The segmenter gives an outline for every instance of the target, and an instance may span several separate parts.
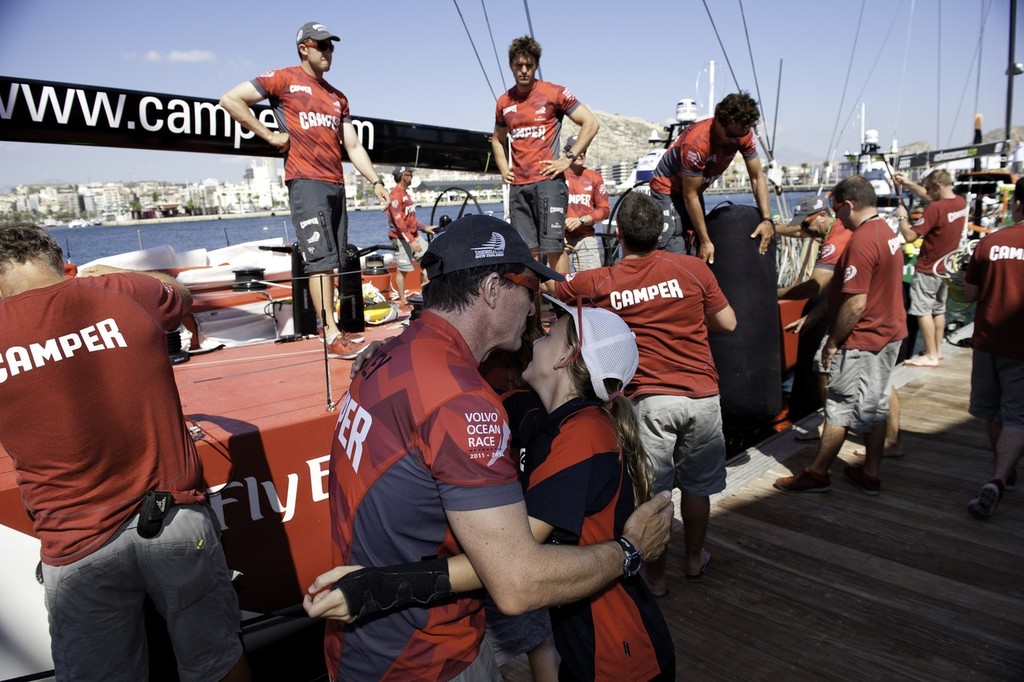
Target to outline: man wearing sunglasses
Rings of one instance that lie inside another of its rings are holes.
[[[339,38],[318,22],[307,22],[295,36],[300,65],[267,72],[250,81],[241,83],[222,96],[219,104],[237,121],[283,154],[293,224],[310,279],[310,295],[323,327],[323,337],[331,357],[354,358],[362,347],[362,339],[341,333],[334,315],[334,285],[331,274],[342,265],[340,255],[348,243],[348,236],[343,161],[347,160],[370,182],[383,210],[388,205],[388,194],[351,122],[349,104],[344,94],[325,81],[324,75],[331,67],[335,45]],[[268,98],[273,106],[277,129],[268,128],[269,121],[255,116],[249,106]]]
[[[665,215],[664,228],[658,248],[678,253],[686,252],[686,235],[694,232],[699,240],[699,256],[708,263],[714,263],[715,247],[706,227],[703,194],[730,166],[737,153],[742,154],[761,219],[750,238],[760,238],[759,253],[765,254],[774,235],[774,224],[771,217],[767,185],[757,153],[753,130],[759,118],[758,105],[746,92],[728,94],[715,108],[715,117],[697,122],[684,129],[662,157],[650,181],[651,194],[660,205]]]
[[[328,617],[325,648],[331,679],[374,680],[386,679],[461,680],[500,680],[488,643],[483,638],[484,612],[478,593],[454,593],[445,558],[464,552],[499,609],[510,614],[576,601],[637,570],[641,561],[658,557],[667,542],[671,519],[670,498],[660,495],[638,508],[625,523],[622,540],[580,546],[537,544],[531,532],[515,461],[509,456],[510,426],[502,403],[477,370],[493,350],[518,350],[542,280],[562,277],[538,261],[513,227],[492,216],[471,215],[452,222],[430,245],[421,262],[428,275],[422,316],[361,364],[342,405],[331,453],[329,482],[334,559],[340,566],[319,576],[309,589],[304,604],[311,617]],[[378,567],[353,573],[358,566]]]

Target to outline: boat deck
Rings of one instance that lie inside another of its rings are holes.
[[[935,369],[898,368],[896,378],[901,400],[903,457],[883,460],[881,496],[869,497],[843,479],[842,462],[857,463],[860,444],[847,440],[833,469],[833,488],[828,494],[785,494],[771,487],[775,478],[800,470],[812,460],[817,444],[795,441],[797,433],[817,427],[818,414],[748,451],[749,460],[729,468],[727,490],[714,498],[707,547],[714,557],[704,583],[692,584],[683,581],[680,526],[673,535],[676,549],[669,557],[670,594],[659,603],[674,635],[680,679],[721,680],[837,679],[1004,680],[1024,678],[1024,491],[1009,492],[992,519],[982,522],[968,516],[965,505],[990,476],[992,459],[984,424],[968,415],[971,351],[946,345],[944,365]],[[502,668],[506,681],[530,680],[524,655]]]

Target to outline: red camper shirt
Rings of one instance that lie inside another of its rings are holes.
[[[834,271],[838,262],[848,243],[853,233],[837,219],[832,225],[819,250],[818,257],[814,267]]]
[[[289,134],[290,140],[285,159],[285,181],[300,178],[340,184],[344,183],[341,140],[342,124],[351,121],[348,101],[344,94],[326,82],[310,76],[298,65],[264,73],[251,81],[258,92],[268,98],[282,131]]]
[[[983,294],[978,301],[974,332],[972,339],[974,347],[994,354],[1015,358],[1024,358],[1024,225],[1018,224],[1003,228],[986,236],[977,244],[966,273],[966,282],[981,287]]]
[[[853,233],[837,267],[842,277],[842,282],[829,287],[828,311],[830,328],[834,328],[843,294],[867,294],[866,306],[863,314],[843,344],[842,349],[856,349],[877,352],[891,342],[907,337],[906,317],[902,291],[902,273],[903,267],[902,240],[883,219],[876,217],[859,226]]]
[[[510,431],[506,413],[497,395],[481,378],[474,355],[453,326],[429,311],[375,354],[351,384],[341,408],[332,446],[329,477],[333,557],[336,565],[384,566],[418,561],[427,556],[448,557],[463,552],[447,523],[445,510],[468,511],[511,504],[524,499],[514,463],[509,456]],[[325,645],[329,673],[337,680],[368,680],[447,679],[459,673],[475,660],[483,634],[484,612],[476,594],[431,608],[409,608],[347,625],[335,620],[328,621]]]
[[[567,218],[579,218],[585,215],[590,215],[593,221],[581,226],[571,233],[573,237],[580,237],[593,236],[595,232],[594,225],[608,217],[610,210],[608,195],[601,174],[591,168],[583,168],[581,173],[577,174],[571,168],[563,174],[567,184],[568,198]]]
[[[398,230],[402,232],[405,241],[410,243],[416,239],[419,227],[424,227],[424,224],[417,220],[415,212],[415,204],[406,190],[401,185],[396,185],[390,192],[390,201],[388,206],[389,228],[388,236],[393,239],[399,238]]]
[[[928,204],[921,219],[912,226],[913,231],[923,238],[920,254],[915,266],[917,271],[929,273],[944,274],[944,270],[935,268],[940,259],[958,248],[968,215],[968,208],[965,200],[961,195],[948,199],[941,199]]]
[[[597,402],[570,401],[547,416],[526,444],[526,502],[529,515],[550,524],[554,529],[548,542],[565,545],[590,545],[617,539],[635,506],[631,480],[620,453],[613,423]],[[550,609],[554,639],[563,663],[579,679],[619,682],[650,680],[673,661],[672,638],[653,596],[639,577],[618,580],[589,598]]]
[[[646,394],[680,395],[695,398],[719,395],[718,375],[709,346],[705,317],[725,309],[728,303],[710,269],[702,260],[691,256],[657,251],[639,258],[625,258],[612,266],[577,272],[566,276],[566,281],[555,283],[555,296],[563,301],[573,302],[577,296],[589,297],[595,305],[615,311],[634,331],[639,352],[639,366],[629,388],[631,398]]]
[[[512,149],[511,158],[515,178],[512,184],[517,185],[531,184],[551,178],[540,174],[543,169],[542,161],[556,159],[559,155],[559,143],[562,120],[566,114],[570,114],[579,106],[579,102],[568,88],[544,81],[537,80],[528,94],[523,95],[514,87],[499,96],[496,106],[495,121],[497,126],[507,128]]]
[[[0,441],[14,462],[23,503],[34,520],[34,530],[42,542],[41,561],[54,566],[68,565],[96,551],[136,510],[146,490],[174,491],[177,502],[188,503],[203,500],[202,466],[183,418],[180,400],[167,354],[152,349],[166,349],[166,333],[180,325],[184,302],[176,289],[144,274],[115,274],[76,278],[0,300]],[[47,410],[25,396],[47,395]],[[134,376],[129,386],[117,379],[127,371]],[[128,389],[144,385],[144,394]]]
[[[703,181],[700,189],[701,193],[725,172],[732,162],[738,151],[746,161],[755,158],[757,154],[753,130],[736,142],[730,141],[723,144],[715,144],[711,138],[713,117],[690,125],[680,134],[661,158],[649,183],[650,189],[661,194],[681,194],[683,190],[683,179],[687,176],[703,176]]]

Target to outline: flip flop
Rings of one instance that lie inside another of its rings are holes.
[[[701,555],[702,560],[700,570],[695,574],[685,574],[686,581],[690,583],[701,583],[704,579],[711,561],[711,554],[702,548]]]
[[[939,366],[939,361],[935,360],[930,360],[923,356],[916,356],[916,357],[905,360],[903,364],[907,366],[916,367],[924,367],[933,368]]]

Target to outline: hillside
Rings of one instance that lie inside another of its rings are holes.
[[[665,135],[662,125],[648,121],[638,117],[625,116],[594,111],[601,125],[600,130],[587,152],[586,166],[593,167],[625,161],[635,162],[640,156],[655,148],[647,142],[652,130],[657,130],[661,136]],[[562,141],[578,132],[578,126],[566,118],[563,126]]]

